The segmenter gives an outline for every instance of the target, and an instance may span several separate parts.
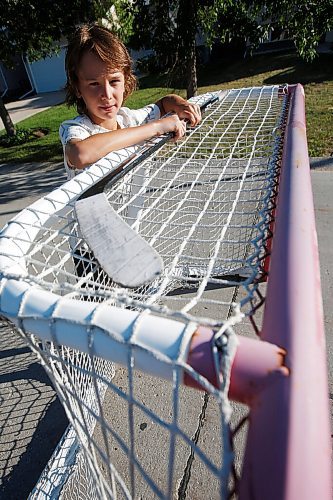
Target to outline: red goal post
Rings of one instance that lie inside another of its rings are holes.
[[[254,498],[301,499],[329,498],[332,493],[331,466],[331,437],[329,417],[327,372],[318,247],[306,135],[304,91],[300,84],[288,88],[291,102],[286,127],[270,265],[261,340],[281,346],[285,353],[283,363],[286,369],[286,376],[276,377],[272,385],[263,389],[253,403],[251,410],[251,423],[242,481],[241,496],[247,497],[246,491],[252,491]],[[264,481],[262,477],[270,477],[269,481]]]

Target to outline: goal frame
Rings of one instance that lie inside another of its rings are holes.
[[[327,372],[318,249],[306,135],[304,91],[301,85],[288,86],[290,105],[285,130],[285,138],[271,244],[271,254],[267,260],[268,276],[263,325],[259,341],[241,337],[231,369],[229,398],[247,404],[250,409],[250,422],[240,487],[240,498],[301,499],[330,498],[332,489]],[[188,352],[187,363],[214,385],[217,378],[211,347],[213,335],[209,329],[199,329],[200,335],[193,335]],[[20,327],[19,313],[22,306],[18,297],[25,294],[32,285],[8,276],[2,285],[0,311]],[[82,176],[82,191],[108,173],[102,163]],[[67,192],[58,190],[58,195],[63,198],[79,194],[77,181],[72,181],[67,184]],[[9,225],[4,234],[7,240],[20,224],[19,216]],[[36,290],[35,300],[42,296],[51,303],[53,293]],[[57,200],[48,196],[47,202],[57,208]],[[24,213],[34,221],[34,212],[28,209]],[[30,299],[31,315],[33,319],[33,294]],[[190,385],[196,384],[185,376],[185,381]],[[78,303],[77,310],[73,317],[81,311]],[[43,209],[43,201],[38,205]],[[80,348],[79,344],[72,347]]]

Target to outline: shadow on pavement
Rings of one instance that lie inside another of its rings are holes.
[[[64,411],[44,370],[38,362],[36,357],[14,329],[6,323],[0,321],[0,490],[0,498],[11,500],[27,498],[33,488],[68,424]]]
[[[28,163],[27,164],[7,165],[0,166],[0,195],[3,204],[12,202],[28,196],[35,196],[40,197],[51,191],[67,180],[63,164],[61,162],[54,164]]]

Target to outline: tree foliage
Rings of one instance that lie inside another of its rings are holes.
[[[168,71],[170,75],[182,76],[186,83],[188,96],[194,95],[196,88],[196,61],[195,40],[199,33],[203,36],[207,45],[237,41],[243,41],[251,49],[257,46],[267,35],[270,29],[285,30],[289,38],[293,40],[298,53],[307,60],[312,60],[316,55],[316,48],[322,35],[333,26],[333,0],[273,0],[269,2],[262,0],[151,0],[137,0],[133,5],[133,34],[131,41],[136,47],[153,47],[161,67]]]
[[[55,2],[51,0],[0,0],[1,21],[0,42],[0,59],[9,67],[12,63],[15,55],[21,53],[28,55],[29,59],[33,60],[50,55],[53,51],[57,50],[57,42],[63,37],[71,34],[76,24],[94,19],[96,14],[96,4],[89,0],[73,0],[69,2],[65,0]]]
[[[98,17],[104,19],[99,19],[101,23],[110,29],[122,39],[122,41],[126,44],[133,33],[133,22],[134,12],[132,0],[106,0],[102,3],[100,0],[98,3],[99,9],[99,13]]]
[[[333,0],[297,0],[273,0],[267,3],[266,12],[266,18],[271,19],[271,26],[285,29],[288,33],[290,38],[294,41],[297,52],[306,60],[313,60],[317,55],[316,48],[323,34],[333,28]]]

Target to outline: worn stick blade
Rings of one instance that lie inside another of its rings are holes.
[[[159,254],[116,213],[110,205],[105,194],[101,193],[75,202],[75,209],[81,233],[100,265],[113,281],[125,287],[134,288],[145,284],[153,280],[163,272],[163,262]]]

